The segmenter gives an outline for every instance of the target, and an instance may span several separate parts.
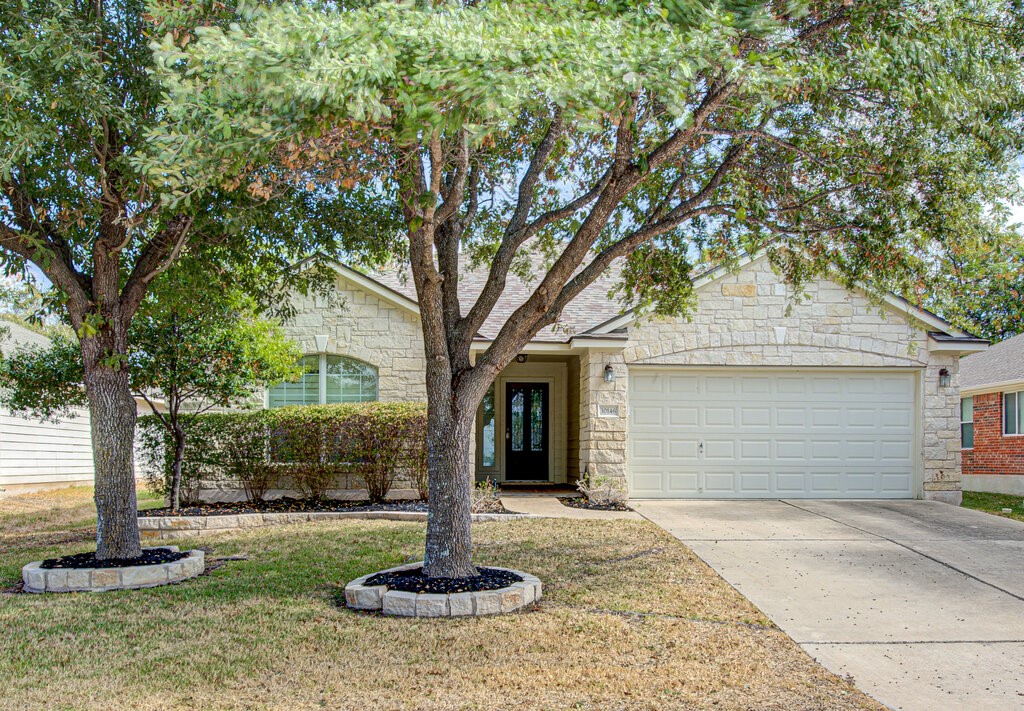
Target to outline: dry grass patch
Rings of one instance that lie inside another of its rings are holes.
[[[532,609],[509,616],[452,620],[392,619],[338,607],[341,585],[355,577],[420,556],[423,524],[376,521],[350,521],[261,529],[201,540],[213,549],[210,558],[244,555],[248,560],[229,562],[196,581],[144,591],[54,596],[7,595],[0,598],[0,629],[5,630],[5,654],[0,656],[0,686],[6,690],[0,706],[21,708],[50,706],[97,707],[172,708],[176,707],[393,709],[518,708],[646,709],[685,708],[830,709],[877,708],[876,704],[814,662],[681,544],[647,522],[546,520],[475,524],[478,561],[523,569],[542,577],[546,598]],[[0,587],[11,584],[15,569],[29,556],[0,551]]]

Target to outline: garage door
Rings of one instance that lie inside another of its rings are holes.
[[[913,498],[916,429],[915,374],[807,370],[752,371],[748,370],[713,371],[676,368],[663,370],[635,369],[630,372],[630,423],[629,442],[630,496],[639,498]]]

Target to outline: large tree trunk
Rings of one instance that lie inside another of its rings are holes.
[[[472,462],[470,454],[472,428],[476,412],[476,400],[464,394],[457,395],[440,383],[433,389],[428,378],[428,407],[427,430],[429,481],[429,508],[426,538],[424,570],[427,576],[456,578],[478,575],[472,562],[471,521]]]
[[[95,475],[95,502],[97,510],[97,543],[96,558],[101,559],[139,557],[141,553],[134,466],[134,439],[137,414],[136,405],[131,392],[127,370],[123,368],[115,369],[86,356],[85,361],[85,387],[89,404]]]

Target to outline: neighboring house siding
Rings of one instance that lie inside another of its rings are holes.
[[[84,409],[76,410],[76,416],[56,422],[44,422],[15,415],[4,409],[0,409],[0,488],[12,491],[59,486],[78,482],[91,484],[93,477],[93,464],[88,412]],[[47,348],[51,342],[48,337],[14,322],[0,320],[0,328],[9,329],[9,336],[0,346],[5,355],[19,348]]]
[[[818,281],[805,287],[806,298],[794,304],[789,288],[775,274],[764,257],[731,274],[699,287],[697,307],[690,319],[651,319],[632,326],[622,360],[627,366],[650,365],[840,368],[889,368],[919,373],[920,433],[918,448],[920,490],[926,498],[958,500],[960,484],[958,361],[955,355],[932,353],[928,351],[927,332],[899,314],[880,308],[863,295],[828,281]],[[617,454],[603,467],[604,473],[626,477],[625,457]],[[620,376],[614,384],[617,401],[625,401],[628,377]],[[939,369],[948,369],[953,381],[947,389],[938,386]],[[628,428],[626,417],[620,417],[615,437],[622,437]],[[605,422],[601,439],[613,439]]]
[[[13,415],[5,410],[0,410],[0,488],[13,487],[21,488],[93,481],[93,465],[88,412],[76,409],[76,417],[54,423],[28,419]]]
[[[1003,392],[991,392],[973,395],[974,449],[964,449],[962,466],[965,479],[965,489],[972,490],[1024,494],[1024,435],[1003,435]]]
[[[329,336],[327,353],[360,359],[378,369],[378,396],[380,401],[426,400],[425,377],[425,362],[419,318],[415,313],[366,291],[339,275],[335,284],[341,304],[329,306],[325,299],[311,295],[295,297],[296,316],[285,325],[286,334],[301,345],[307,354],[316,353],[315,335]]]

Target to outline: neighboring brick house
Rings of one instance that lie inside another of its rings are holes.
[[[1024,333],[991,346],[987,351],[964,358],[961,362],[961,403],[963,488],[967,490],[1024,495]]]
[[[892,295],[876,305],[864,294],[825,280],[807,285],[805,299],[796,301],[764,257],[744,260],[735,271],[716,269],[696,279],[697,308],[690,318],[638,320],[610,297],[614,274],[597,281],[567,308],[559,325],[544,329],[498,377],[481,407],[476,428],[476,475],[501,481],[571,483],[586,472],[622,479],[632,498],[925,498],[960,503],[960,465],[958,365],[961,356],[987,344]],[[312,297],[298,297],[298,314],[286,331],[303,346],[314,369],[300,383],[278,386],[267,395],[267,405],[370,400],[424,399],[424,356],[413,286],[397,274],[366,275],[337,264],[337,290],[344,304],[336,307]],[[482,352],[511,313],[531,292],[531,286],[510,276],[508,288],[476,339],[475,352]],[[486,272],[468,272],[459,278],[465,300],[473,300],[486,280]]]

